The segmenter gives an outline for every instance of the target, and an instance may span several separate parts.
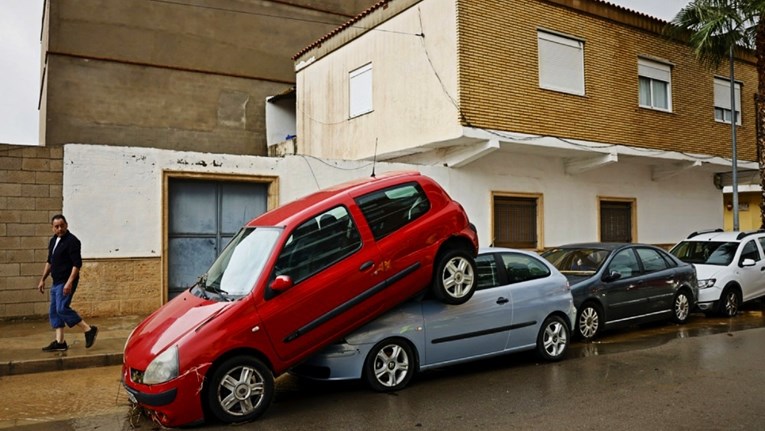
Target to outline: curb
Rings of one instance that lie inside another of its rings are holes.
[[[123,353],[106,353],[108,354],[68,357],[62,356],[50,359],[30,360],[10,361],[6,363],[0,364],[0,377],[55,371],[60,371],[71,370],[95,367],[121,365],[123,360]]]

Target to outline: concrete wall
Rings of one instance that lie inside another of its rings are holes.
[[[58,0],[46,2],[42,43],[41,142],[47,146],[75,142],[266,155],[264,111],[265,98],[294,84],[291,55],[372,4],[375,0],[331,1],[307,0],[268,1],[252,0],[207,0],[190,3],[162,2],[131,2],[104,0]]]

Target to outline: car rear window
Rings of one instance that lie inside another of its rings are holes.
[[[361,210],[376,240],[380,240],[425,214],[430,208],[430,203],[425,193],[417,183],[408,183],[367,194],[356,199],[357,204]]]

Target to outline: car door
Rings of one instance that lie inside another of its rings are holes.
[[[672,309],[672,304],[677,286],[678,282],[675,278],[675,268],[670,266],[667,260],[662,255],[660,251],[646,247],[637,247],[636,249],[643,271],[642,282],[639,287],[643,296],[647,298],[647,308],[643,314],[663,311]]]
[[[647,291],[640,288],[643,282],[641,270],[633,247],[628,247],[617,251],[607,265],[605,274],[617,273],[620,275],[618,279],[609,281],[603,280],[599,288],[598,295],[604,299],[606,318],[608,322],[617,321],[645,313],[647,302]]]
[[[267,332],[279,357],[287,363],[311,350],[315,350],[354,329],[369,318],[383,311],[375,303],[374,293],[381,289],[382,276],[374,272],[380,257],[371,238],[363,238],[355,219],[346,206],[340,206],[310,217],[294,229],[283,246],[276,263],[273,276],[289,275],[295,283],[291,288],[266,298],[258,310]],[[328,218],[335,221],[327,222]]]
[[[372,233],[383,263],[381,269],[387,280],[394,281],[390,288],[392,297],[400,297],[407,294],[410,296],[427,287],[432,275],[432,270],[429,265],[435,257],[427,254],[428,245],[433,243],[432,238],[438,238],[437,230],[442,228],[436,225],[425,228],[419,224],[431,208],[431,203],[422,187],[416,181],[396,185],[355,197],[355,201]]]
[[[754,239],[746,240],[739,248],[740,253],[735,262],[735,269],[737,273],[737,278],[741,283],[743,300],[746,301],[757,296],[758,293],[765,292],[765,261],[763,261],[762,254],[758,242]],[[744,259],[752,259],[757,263],[753,266],[742,266]]]
[[[513,314],[513,303],[505,273],[500,260],[493,254],[482,254],[476,258],[478,282],[476,291],[473,297],[465,303],[457,306],[444,304],[434,300],[423,302],[423,311],[425,326],[425,351],[422,360],[423,365],[429,365],[485,355],[505,350]]]

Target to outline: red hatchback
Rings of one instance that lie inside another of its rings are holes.
[[[474,259],[478,248],[477,234],[461,205],[453,200],[434,180],[415,172],[389,174],[344,184],[315,193],[268,212],[250,221],[230,242],[205,275],[195,285],[153,313],[134,330],[125,345],[122,381],[131,399],[151,412],[163,426],[176,426],[203,421],[208,414],[226,423],[254,420],[266,410],[274,395],[274,378],[331,343],[412,296],[429,288],[436,298],[450,304],[462,304],[472,296],[476,284]]]

